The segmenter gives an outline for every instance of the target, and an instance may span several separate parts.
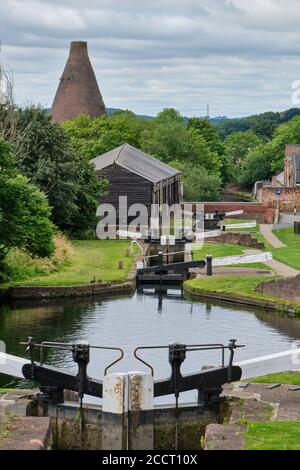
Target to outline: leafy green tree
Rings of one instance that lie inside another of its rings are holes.
[[[220,164],[220,172],[222,180],[223,186],[230,182],[234,178],[235,172],[233,160],[225,151],[225,144],[220,138],[219,134],[216,130],[216,126],[210,122],[207,118],[201,118],[193,117],[188,120],[188,127],[195,129],[205,140],[209,146],[210,150],[215,153],[219,156]]]
[[[201,201],[216,201],[220,200],[220,194],[222,181],[219,176],[208,172],[204,167],[198,166],[196,167],[190,164],[178,161],[174,161],[170,164],[182,172],[184,200],[192,202]]]
[[[178,111],[173,108],[165,108],[155,117],[155,122],[159,124],[167,124],[171,123],[184,124],[184,119],[182,115]]]
[[[296,116],[287,123],[280,126],[276,131],[274,137],[270,142],[265,145],[264,151],[268,158],[270,162],[273,174],[283,171],[284,165],[285,153],[285,149],[286,145],[291,144],[300,144],[300,116]]]
[[[220,156],[224,154],[225,148],[224,144],[220,138],[215,126],[206,118],[200,118],[194,117],[189,119],[187,124],[189,128],[196,129],[198,133],[202,136],[210,147],[210,150],[217,153]]]
[[[271,164],[270,160],[268,156],[265,152],[265,147],[262,145],[249,151],[247,155],[242,164],[239,177],[239,182],[243,184],[244,186],[249,187],[253,186],[256,181],[266,180],[272,177],[273,172],[272,171]]]
[[[18,247],[26,250],[35,255],[43,256],[49,256],[53,251],[54,247],[52,239],[54,234],[55,228],[50,220],[51,212],[46,196],[37,187],[30,183],[26,177],[18,173],[15,160],[10,145],[2,139],[0,139],[0,271],[4,259],[9,250],[14,247]]]
[[[69,137],[73,151],[78,154],[88,159],[96,157],[125,143],[128,143],[139,148],[141,144],[140,139],[142,131],[150,124],[146,119],[135,116],[132,112],[126,111],[120,111],[112,114],[111,116],[92,119],[86,116],[79,116],[72,120],[64,123],[63,126]]]
[[[143,131],[141,138],[141,147],[146,152],[169,164],[170,162],[175,160],[203,167],[215,174],[219,175],[221,166],[221,161],[217,153],[211,150],[209,145],[204,138],[195,128],[187,126],[179,113],[171,109],[166,109],[155,118],[147,129]]]
[[[85,157],[72,151],[69,142],[69,138],[61,126],[51,122],[51,118],[40,107],[28,107],[24,109],[19,109],[17,123],[21,138],[17,145],[18,166],[21,173],[25,175],[47,195],[52,211],[52,218],[55,224],[62,230],[74,235],[80,234],[96,227],[96,209],[107,183],[99,179],[94,168]],[[23,133],[24,127],[28,131]]]
[[[262,143],[262,141],[253,131],[249,130],[244,132],[238,132],[234,133],[227,137],[225,141],[226,153],[232,160],[236,165],[240,165],[249,151],[253,149]]]

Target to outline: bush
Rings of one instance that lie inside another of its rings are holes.
[[[67,264],[74,254],[73,247],[65,235],[59,233],[54,236],[53,241],[55,247],[54,252],[51,258],[46,257],[44,258],[33,256],[28,252],[19,248],[14,248],[9,251],[3,263],[3,270],[1,274],[1,281],[5,282],[18,281],[33,277],[40,275],[47,275],[57,271],[63,266]]]

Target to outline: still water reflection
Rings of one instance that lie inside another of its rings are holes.
[[[64,342],[85,340],[94,345],[107,346],[118,346],[124,348],[125,354],[123,361],[114,367],[111,371],[145,370],[144,366],[134,359],[132,352],[138,345],[166,345],[174,341],[190,344],[227,342],[230,338],[237,338],[238,342],[246,345],[245,349],[237,350],[237,359],[241,360],[288,349],[294,341],[300,339],[300,320],[282,318],[273,314],[225,304],[212,304],[205,302],[192,302],[183,298],[179,290],[169,290],[165,293],[148,290],[143,292],[137,292],[131,297],[104,299],[62,301],[46,304],[32,304],[28,306],[24,304],[4,305],[0,308],[0,340],[5,341],[8,353],[26,357],[24,347],[18,344],[32,334],[38,341],[47,340]],[[183,372],[193,371],[205,364],[220,364],[219,353],[211,351],[204,353],[191,352],[183,366]],[[112,352],[92,351],[88,375],[101,380],[105,366],[115,357]],[[144,356],[154,367],[156,379],[167,376],[170,370],[166,351],[145,352]],[[45,363],[76,371],[68,352],[46,351]],[[20,385],[15,380],[4,376],[0,377],[0,385]]]

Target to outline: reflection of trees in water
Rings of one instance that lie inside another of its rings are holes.
[[[57,341],[61,342],[76,341],[80,334],[82,317],[86,314],[87,310],[94,309],[99,302],[90,302],[64,303],[62,300],[58,306],[50,306],[10,309],[5,306],[0,309],[0,337],[6,344],[6,349],[8,353],[24,357],[25,353],[25,347],[19,344],[20,341],[26,341],[28,336],[34,336],[38,342],[43,341]],[[46,349],[45,352],[45,362],[52,362],[60,358],[61,352]]]
[[[275,329],[289,337],[296,340],[300,339],[300,319],[291,318],[281,315],[277,313],[271,313],[257,312],[256,315],[259,320]]]

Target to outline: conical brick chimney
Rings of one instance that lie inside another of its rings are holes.
[[[82,41],[71,42],[69,56],[55,96],[52,108],[52,120],[55,122],[62,122],[73,118],[79,115],[86,115],[95,118],[106,114],[105,106],[101,95],[93,69],[88,54],[87,43]]]

